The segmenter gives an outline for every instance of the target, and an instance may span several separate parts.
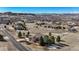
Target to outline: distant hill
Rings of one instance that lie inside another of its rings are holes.
[[[54,14],[56,13],[52,14],[54,13],[50,14],[45,13],[47,14],[43,13],[45,14],[40,14],[26,13],[17,13],[7,12],[3,12],[5,13],[0,13],[0,22],[7,19],[8,20],[14,21],[23,20],[29,20],[29,21],[33,20],[37,20],[38,22],[38,20],[45,21],[57,21],[68,20],[79,21],[79,14],[67,14],[69,13],[65,14]]]

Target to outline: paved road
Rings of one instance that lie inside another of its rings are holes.
[[[29,51],[33,50],[28,47],[26,49],[23,45],[16,41],[16,40],[7,30],[2,27],[3,30],[2,31],[5,35],[6,36],[10,38],[6,41],[10,41],[19,51]]]

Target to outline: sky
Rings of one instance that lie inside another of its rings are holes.
[[[79,13],[79,7],[0,7],[0,12],[12,12],[17,13],[15,12],[20,13],[38,13],[36,14],[41,13]]]

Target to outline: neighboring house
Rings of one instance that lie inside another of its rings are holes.
[[[25,30],[26,28],[24,22],[20,21],[16,22],[15,22],[14,26],[15,30]]]
[[[42,35],[43,34],[38,33],[32,37],[31,41],[34,42],[39,42],[40,38]]]
[[[67,29],[71,32],[77,32],[77,29],[74,27]]]
[[[0,16],[0,24],[4,24],[8,23],[10,19],[9,18],[9,17],[4,16]]]
[[[15,21],[14,27],[16,31],[17,34],[17,36],[20,31],[22,35],[22,37],[25,37],[28,31],[26,31],[22,25],[24,25],[24,22],[20,21],[16,22]]]
[[[71,26],[75,26],[78,25],[74,22],[67,22],[67,25]]]

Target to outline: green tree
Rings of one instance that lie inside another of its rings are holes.
[[[53,35],[51,34],[53,33],[49,32],[49,36]]]
[[[39,42],[39,43],[41,46],[45,46],[44,40],[42,36],[41,35]]]
[[[25,33],[23,33],[23,36],[25,36]]]
[[[22,33],[20,31],[18,34],[19,39],[20,38],[22,38]]]
[[[48,45],[51,45],[52,43],[52,42],[49,38],[48,40]]]
[[[0,34],[0,41],[4,41],[3,37],[4,36]]]
[[[28,30],[26,37],[29,37],[30,33]]]
[[[56,41],[58,42],[62,41],[61,40],[60,36],[57,36]]]
[[[55,45],[55,37],[54,36],[50,36],[52,37],[50,38],[53,45],[54,43]]]
[[[45,44],[48,44],[49,37],[50,36],[46,35],[45,34],[44,39]]]
[[[25,20],[24,22],[24,26],[26,26]]]
[[[26,26],[23,24],[21,24],[22,28],[25,30],[27,30]]]

